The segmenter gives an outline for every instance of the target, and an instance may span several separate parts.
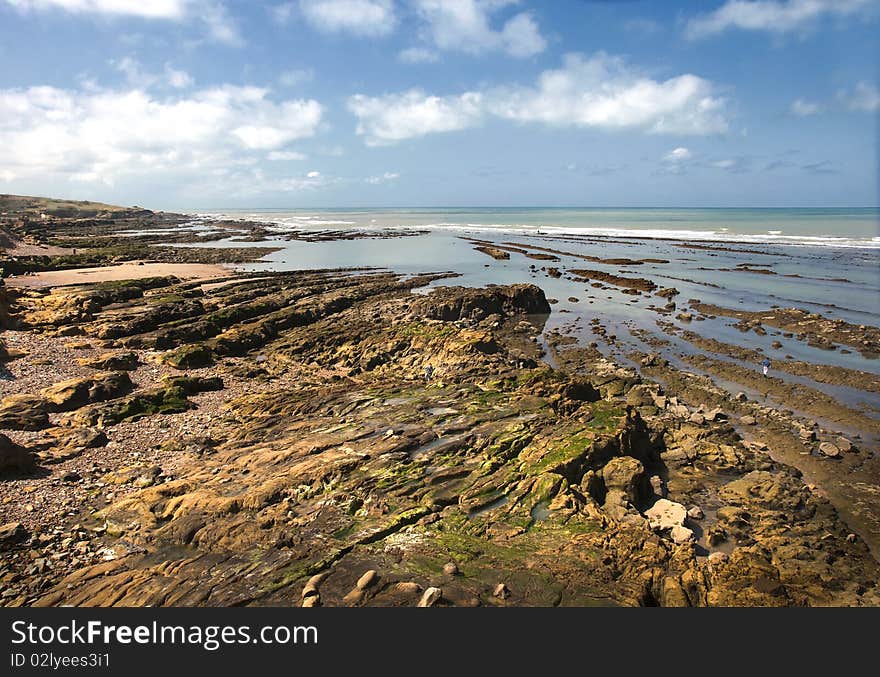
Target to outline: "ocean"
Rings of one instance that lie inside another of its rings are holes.
[[[506,231],[536,234],[586,234],[623,237],[671,238],[704,241],[729,241],[869,248],[880,248],[880,208],[724,208],[702,209],[682,208],[471,208],[340,209],[215,209],[205,215],[257,220],[300,229],[424,229],[462,231]]]

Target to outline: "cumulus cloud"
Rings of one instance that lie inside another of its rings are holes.
[[[851,110],[870,112],[876,112],[880,111],[880,91],[875,85],[865,81],[858,82],[853,91],[841,91],[838,95]]]
[[[139,88],[112,90],[67,90],[44,86],[0,90],[0,165],[6,168],[8,180],[36,177],[113,183],[119,177],[136,174],[223,172],[257,162],[256,152],[284,151],[287,144],[314,135],[322,118],[322,106],[315,100],[272,100],[267,89],[226,85],[163,97]]]
[[[790,110],[793,115],[800,117],[805,117],[817,114],[821,111],[821,106],[817,103],[808,101],[801,99],[797,99],[790,105]]]
[[[43,10],[56,8],[65,10],[72,13],[96,13],[114,15],[123,15],[156,19],[181,19],[185,15],[193,1],[189,0],[153,0],[146,2],[135,0],[2,0],[7,4],[22,10]]]
[[[432,133],[453,131],[475,126],[488,116],[524,123],[542,123],[546,125],[609,129],[640,129],[650,133],[689,135],[704,135],[726,132],[727,123],[724,113],[725,100],[716,95],[710,82],[692,74],[684,74],[662,81],[654,80],[631,69],[621,59],[599,53],[590,58],[577,54],[566,55],[561,69],[544,71],[534,86],[507,86],[449,96],[429,95],[417,89],[374,97],[359,94],[349,99],[348,106],[358,119],[357,134],[364,136],[368,145],[387,144]]]
[[[492,27],[492,14],[508,5],[517,4],[516,0],[412,0],[416,11],[425,24],[422,32],[427,40],[440,49],[476,54],[493,51],[503,51],[515,57],[528,57],[544,51],[547,43],[532,15],[526,12],[516,14],[497,29]]]
[[[727,124],[723,115],[724,99],[715,96],[710,82],[692,74],[685,74],[662,81],[654,80],[631,69],[622,59],[601,52],[588,59],[578,53],[564,56],[562,68],[543,72],[539,77],[537,86],[500,89],[491,97],[490,109],[493,114],[520,122],[542,122],[550,125],[609,128],[641,128],[652,133],[689,134],[703,135],[727,131]]]
[[[417,47],[413,47],[401,50],[398,54],[398,60],[404,63],[410,64],[427,63],[435,63],[440,60],[437,53],[429,49]]]
[[[763,31],[780,34],[802,30],[808,27],[825,16],[846,16],[864,12],[876,6],[876,0],[727,0],[724,5],[712,12],[692,18],[686,24],[686,36],[691,39],[702,39],[733,29]]]
[[[373,146],[391,144],[402,140],[434,133],[462,130],[477,124],[482,115],[482,94],[475,92],[468,92],[459,96],[430,96],[417,88],[402,93],[373,97],[358,94],[349,99],[348,106],[358,119],[357,134],[364,136],[367,144]]]
[[[223,3],[215,0],[7,0],[0,0],[0,3],[5,3],[22,12],[60,10],[79,15],[96,15],[137,18],[155,20],[184,21],[188,20],[201,22],[211,39],[228,45],[237,46],[243,44],[239,31]]]
[[[344,32],[365,37],[376,37],[388,35],[394,30],[397,21],[392,0],[300,0],[298,7],[303,17],[308,24],[317,30],[328,33],[340,33]]]

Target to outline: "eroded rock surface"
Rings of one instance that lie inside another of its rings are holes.
[[[106,350],[124,347],[138,357],[130,392],[71,398],[67,413],[52,412],[36,447],[41,464],[71,448],[100,460],[106,433],[127,425],[135,435],[156,420],[173,421],[180,413],[212,407],[202,427],[168,437],[160,446],[172,469],[143,461],[92,472],[101,489],[67,525],[11,541],[5,565],[16,581],[2,603],[38,605],[289,605],[294,606],[661,605],[877,605],[878,566],[863,543],[848,532],[829,503],[808,488],[797,474],[741,440],[724,416],[705,409],[696,424],[689,409],[634,372],[585,354],[563,372],[544,365],[528,330],[551,310],[540,289],[531,285],[469,289],[441,287],[423,296],[409,292],[440,277],[306,272],[237,279],[217,286],[170,281],[22,295],[15,315],[32,330],[80,336]],[[74,484],[87,480],[67,470],[52,481]],[[70,554],[48,561],[38,548]],[[147,364],[177,370],[160,378]],[[196,353],[209,360],[172,359]]]

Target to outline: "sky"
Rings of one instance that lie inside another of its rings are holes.
[[[878,206],[880,0],[703,0],[699,1],[471,0],[0,0],[0,192],[95,200],[162,209],[437,206],[755,206]]]

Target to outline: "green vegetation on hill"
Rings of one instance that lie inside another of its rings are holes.
[[[64,218],[93,218],[103,214],[116,214],[120,212],[141,211],[141,207],[125,207],[95,202],[58,199],[41,197],[0,194],[0,214],[23,216],[25,215],[38,216],[42,213],[52,216]]]

